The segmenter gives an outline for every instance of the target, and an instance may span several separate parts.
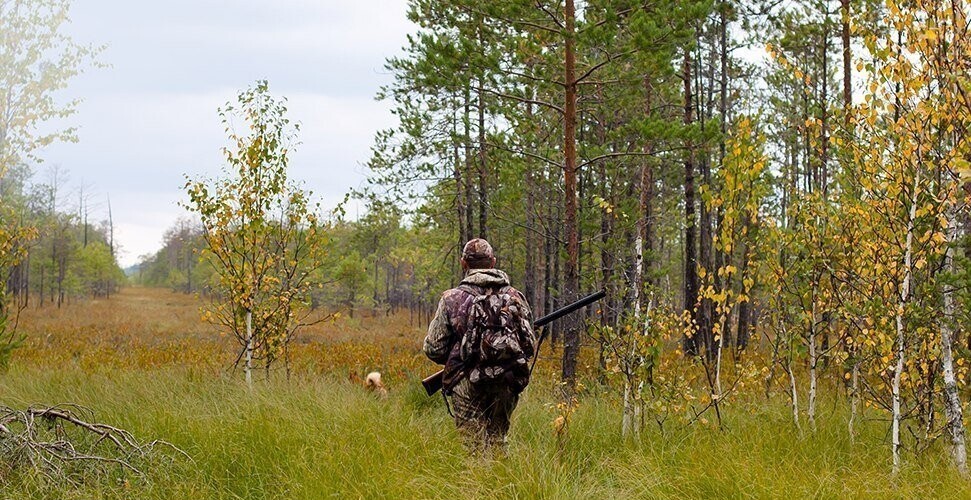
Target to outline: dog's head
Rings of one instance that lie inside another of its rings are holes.
[[[375,391],[383,396],[387,396],[387,391],[381,379],[381,373],[375,371],[367,374],[365,378],[365,387],[370,391]]]

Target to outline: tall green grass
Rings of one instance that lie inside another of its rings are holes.
[[[0,483],[1,498],[135,498],[139,499],[512,498],[971,498],[971,487],[950,468],[945,450],[935,448],[919,456],[909,455],[902,474],[891,477],[884,422],[866,421],[854,444],[848,439],[842,405],[827,405],[815,432],[796,430],[784,402],[755,401],[728,408],[724,431],[704,425],[649,425],[637,440],[622,440],[619,434],[619,410],[615,402],[603,397],[584,397],[561,447],[552,431],[551,391],[531,386],[515,416],[508,458],[490,461],[466,456],[440,399],[427,399],[416,384],[391,388],[391,396],[384,401],[350,383],[333,379],[260,382],[252,392],[236,380],[204,378],[185,371],[126,371],[92,374],[74,370],[46,371],[17,368],[0,377],[0,403],[10,406],[75,402],[92,408],[100,421],[126,428],[143,440],[166,439],[189,453],[191,462],[163,452],[144,466],[145,477],[117,473],[91,477],[79,487],[46,484],[30,473],[13,473]]]

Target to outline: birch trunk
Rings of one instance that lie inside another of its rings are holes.
[[[633,403],[632,384],[628,375],[625,378],[623,404],[622,429],[622,436],[625,438],[632,434],[633,428],[634,414]]]
[[[914,222],[916,218],[917,194],[919,179],[919,170],[915,175],[911,197],[908,217],[904,259],[904,277],[902,282],[896,314],[897,352],[897,358],[892,385],[892,457],[893,461],[892,472],[896,475],[900,470],[900,453],[901,441],[900,437],[901,405],[900,382],[905,363],[905,351],[904,310],[909,299],[910,285],[912,270],[912,249],[914,226]]]
[[[636,332],[632,331],[629,338],[630,348],[627,357],[624,361],[625,373],[622,428],[622,436],[626,437],[634,432],[636,398],[634,394],[634,374],[638,367],[635,360],[636,344],[634,336]],[[635,241],[635,269],[633,285],[633,299],[635,324],[639,324],[640,318],[640,292],[643,275],[643,239],[639,234]]]
[[[650,375],[641,373],[638,379],[638,384],[635,393],[635,398],[633,403],[634,415],[633,426],[634,434],[639,436],[640,432],[644,425],[644,404],[643,393],[645,384],[645,380],[650,380]],[[648,337],[651,324],[651,316],[654,303],[654,298],[653,293],[647,297],[647,303],[645,312],[642,317],[639,314],[639,322],[642,326],[641,336]],[[638,370],[642,370],[645,364],[645,360],[643,356],[639,355],[636,361]]]
[[[721,379],[721,374],[722,356],[724,344],[724,339],[727,327],[726,322],[723,318],[719,323],[720,329],[718,333],[718,340],[716,357],[715,376],[715,393],[713,398],[717,406],[722,394]]]
[[[815,415],[816,411],[817,375],[817,358],[818,360],[816,345],[816,316],[817,318],[815,292],[813,298],[811,321],[812,323],[809,329],[809,352],[810,374],[809,390],[807,406],[807,416],[810,427],[814,432],[816,429]]]
[[[795,426],[798,430],[800,427],[799,420],[798,399],[797,386],[795,377],[792,369],[791,358],[787,360],[786,369],[789,376],[790,382],[792,405],[792,412]]]
[[[789,344],[789,352],[786,358],[784,368],[789,377],[790,389],[792,408],[792,412],[794,423],[798,430],[800,427],[799,420],[798,399],[797,386],[795,377],[792,368],[792,357],[793,355],[791,342],[784,321],[780,321],[780,329],[782,336]]]
[[[945,281],[943,288],[943,296],[944,316],[940,322],[941,336],[941,361],[944,384],[944,405],[948,431],[951,438],[952,452],[955,464],[962,475],[966,477],[969,475],[963,425],[963,413],[956,383],[954,368],[953,341],[953,331],[951,326],[954,310],[953,286]],[[947,209],[947,241],[948,247],[945,254],[944,271],[950,273],[954,272],[954,243],[957,232],[957,209],[952,203]]]

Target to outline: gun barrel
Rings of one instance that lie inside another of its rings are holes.
[[[581,299],[573,303],[569,304],[546,315],[534,321],[534,326],[539,327],[543,326],[559,318],[599,300],[605,297],[606,293],[605,290],[600,290]]]
[[[440,370],[421,381],[422,384],[425,389],[428,396],[431,396],[443,387],[443,380],[444,370]]]

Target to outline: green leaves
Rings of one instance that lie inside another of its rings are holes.
[[[243,319],[248,313],[252,313],[254,354],[267,365],[282,356],[293,333],[310,316],[306,306],[310,301],[309,295],[322,277],[317,273],[323,262],[323,235],[319,232],[320,220],[310,202],[310,195],[287,178],[287,166],[298,129],[286,116],[286,100],[272,97],[267,81],[258,81],[255,85],[239,93],[236,104],[228,104],[219,110],[228,134],[230,146],[224,149],[227,162],[220,177],[214,180],[188,180],[185,186],[190,201],[184,207],[199,215],[206,244],[206,257],[216,272],[214,285],[220,292],[221,301],[209,308],[204,317],[234,333],[242,348],[246,348],[248,338]],[[234,119],[241,119],[246,126],[240,133],[234,129]]]

